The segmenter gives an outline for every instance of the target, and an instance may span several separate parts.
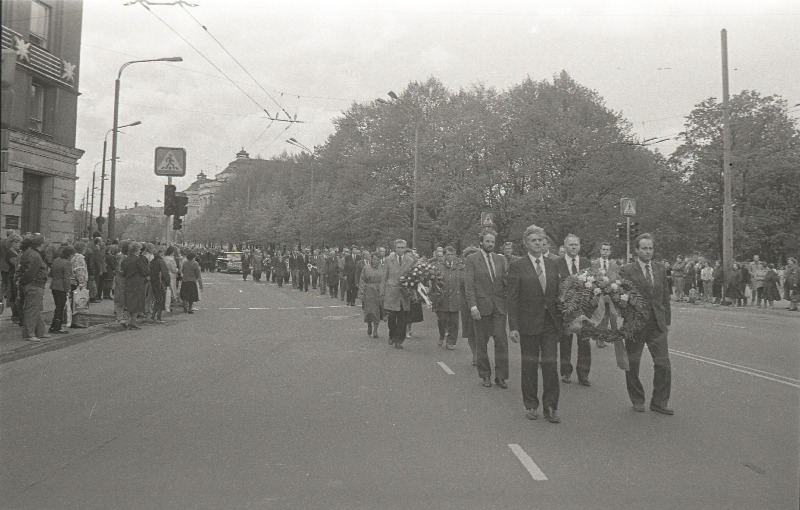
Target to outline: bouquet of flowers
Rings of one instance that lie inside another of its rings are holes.
[[[435,299],[443,290],[443,276],[437,266],[428,262],[424,259],[420,259],[404,274],[400,278],[400,287],[404,294],[410,296],[412,301],[416,301],[423,300],[428,306],[432,306],[432,299]]]
[[[631,281],[610,276],[602,269],[591,269],[569,277],[563,282],[559,298],[559,303],[565,323],[570,332],[608,342],[615,342],[624,338],[632,342],[644,326],[648,317],[648,313],[644,300]]]

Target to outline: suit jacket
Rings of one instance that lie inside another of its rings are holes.
[[[546,290],[543,290],[530,257],[526,255],[516,260],[510,264],[508,274],[508,312],[510,331],[516,330],[525,335],[533,335],[542,333],[546,329],[554,327],[557,334],[563,334],[562,320],[558,305],[558,301],[561,279],[557,262],[546,257],[543,258],[546,278]]]
[[[496,273],[494,281],[492,281],[488,265],[482,253],[479,251],[468,256],[465,263],[465,293],[469,308],[476,306],[482,316],[491,314],[496,310],[503,314],[507,314],[506,293],[506,279],[508,268],[508,263],[504,256],[494,253],[490,254]]]
[[[612,275],[618,276],[619,274],[620,268],[616,261],[610,258],[607,262],[607,274]],[[591,261],[591,267],[594,269],[601,269],[601,257]]]
[[[383,269],[384,273],[381,283],[381,296],[386,310],[395,311],[405,310],[410,310],[410,297],[404,294],[400,288],[399,281],[400,277],[411,268],[415,264],[416,260],[410,253],[406,253],[403,258],[402,265],[398,262],[396,254],[392,252],[386,259]]]
[[[632,281],[636,289],[643,297],[648,307],[654,315],[660,330],[666,332],[671,320],[670,287],[667,281],[667,277],[665,268],[662,264],[655,262],[651,262],[651,266],[653,270],[653,285],[647,280],[638,261],[623,266],[620,271],[620,276],[625,279]]]
[[[558,257],[558,270],[561,276],[562,280],[566,278],[571,275],[567,261],[566,256],[561,256],[563,257]],[[584,257],[580,256],[576,264],[579,273],[582,271],[590,268],[591,264],[590,260]]]

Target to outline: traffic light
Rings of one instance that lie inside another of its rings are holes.
[[[630,225],[630,236],[632,240],[636,238],[638,235],[638,222],[631,222]]]
[[[173,220],[173,230],[182,230],[183,220],[180,216],[175,216]]]
[[[188,197],[183,193],[176,193],[174,199],[174,215],[179,216],[183,216],[187,215],[188,211]]]
[[[173,216],[175,213],[175,203],[176,185],[165,185],[164,200],[164,214],[167,216]]]
[[[620,222],[616,223],[616,230],[618,239],[622,240],[626,240],[627,235],[626,224],[624,223],[618,223]]]

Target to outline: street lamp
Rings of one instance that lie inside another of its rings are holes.
[[[165,58],[138,60],[130,61],[125,63],[120,67],[117,78],[115,82],[115,91],[113,121],[112,136],[112,150],[111,167],[110,190],[108,220],[108,240],[113,239],[115,234],[115,206],[114,208],[117,147],[117,134],[119,129],[118,122],[119,99],[121,74],[126,67],[132,64],[150,62],[179,62],[183,60],[182,57],[166,57]]]
[[[311,241],[313,246],[314,238],[314,226],[316,214],[315,205],[315,192],[314,194],[315,174],[314,163],[312,160],[311,167],[311,201],[312,213],[311,222],[312,220],[311,229]],[[314,153],[307,147],[298,141],[294,137],[290,137],[286,142],[303,150],[309,154],[314,159]]]
[[[102,216],[104,193],[104,184],[106,177],[105,165],[106,161],[107,141],[108,134],[110,134],[113,130],[113,128],[108,130],[104,137],[101,182],[99,209],[99,215],[96,220],[99,232],[102,233],[102,227],[104,220]],[[118,131],[126,127],[130,127],[140,125],[142,121],[135,121],[135,122],[118,127],[117,130]]]
[[[419,129],[416,121],[414,124],[414,158],[413,181],[413,202],[412,225],[412,240],[411,247],[417,250],[417,181],[418,159],[418,135]],[[395,101],[399,101],[399,97],[392,91],[388,91],[388,96]],[[377,102],[384,104],[393,104],[378,97]]]

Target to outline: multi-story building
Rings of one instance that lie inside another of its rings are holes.
[[[75,198],[77,163],[83,152],[75,147],[82,16],[82,0],[2,0],[3,95],[2,100],[2,124],[3,158],[0,176],[0,229],[4,238],[6,230],[21,232],[39,232],[55,242],[73,238],[73,213]]]

